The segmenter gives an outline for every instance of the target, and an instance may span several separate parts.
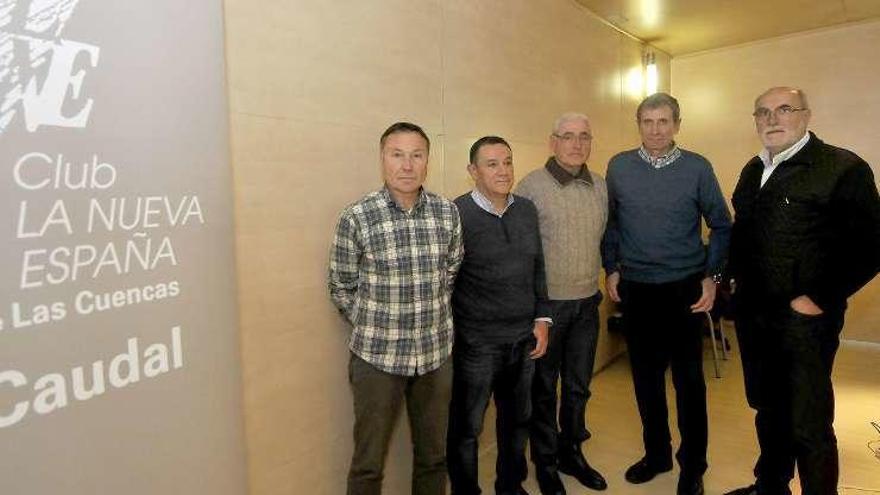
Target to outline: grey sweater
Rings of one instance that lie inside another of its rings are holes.
[[[543,168],[531,172],[520,181],[515,193],[531,200],[537,206],[546,270],[548,295],[551,300],[569,300],[587,298],[597,293],[600,264],[600,245],[608,215],[608,200],[606,184],[603,178],[583,167],[577,176],[572,176],[551,157]]]

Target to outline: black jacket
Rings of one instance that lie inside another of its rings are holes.
[[[760,182],[764,166],[760,158],[755,157],[744,167],[733,195],[735,218],[732,235],[729,270],[736,282],[741,304],[762,306],[787,304],[796,297],[807,294],[821,309],[844,309],[848,297],[873,278],[880,268],[880,200],[871,167],[853,152],[826,144],[810,132],[810,139],[800,151],[779,165],[762,188]]]

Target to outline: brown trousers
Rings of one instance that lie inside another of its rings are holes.
[[[413,447],[412,495],[445,495],[447,480],[446,457],[446,431],[451,393],[452,373],[451,358],[436,370],[420,376],[405,376],[393,375],[382,371],[352,354],[349,366],[349,378],[353,394],[355,419],[354,432],[354,451],[348,478],[348,495],[381,495],[384,466],[394,425],[400,413],[401,407],[405,400],[408,415]]]

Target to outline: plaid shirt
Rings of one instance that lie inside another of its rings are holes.
[[[404,211],[394,202],[386,188],[366,196],[342,212],[331,249],[329,269],[329,287],[332,300],[354,327],[348,345],[353,353],[383,371],[397,375],[411,376],[424,374],[440,367],[451,354],[453,327],[450,299],[454,281],[463,257],[461,224],[456,206],[450,201],[423,190],[411,211]]]
[[[671,150],[664,155],[657,157],[652,157],[643,144],[638,151],[640,157],[656,169],[662,168],[671,164],[677,160],[681,155],[681,151],[673,141]]]

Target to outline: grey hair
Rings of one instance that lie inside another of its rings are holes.
[[[556,120],[553,127],[552,132],[553,134],[557,134],[561,126],[567,122],[579,120],[584,122],[590,128],[590,123],[589,119],[585,114],[571,111],[572,112],[567,112],[559,116]]]
[[[806,93],[802,89],[793,87],[783,86],[779,86],[770,88],[759,95],[755,100],[754,104],[755,108],[757,108],[759,100],[765,96],[772,92],[779,91],[787,92],[792,93],[796,95],[800,98],[801,102],[802,108],[808,109],[810,108],[807,97]]]

